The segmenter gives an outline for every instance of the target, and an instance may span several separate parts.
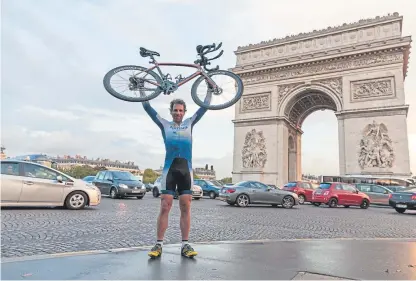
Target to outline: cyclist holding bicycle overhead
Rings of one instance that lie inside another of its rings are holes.
[[[161,117],[150,105],[148,101],[142,102],[144,109],[154,122],[158,125],[161,130],[165,145],[166,154],[165,159],[161,182],[161,205],[157,223],[157,240],[155,245],[148,254],[152,258],[160,257],[162,253],[163,240],[165,232],[168,226],[168,219],[176,190],[178,190],[180,210],[181,211],[180,224],[182,239],[181,255],[187,257],[195,257],[197,253],[188,242],[188,238],[190,230],[190,210],[192,198],[192,193],[191,188],[193,184],[192,155],[192,131],[193,127],[202,117],[206,113],[207,109],[200,107],[192,117],[183,120],[186,111],[186,105],[184,101],[180,99],[176,99],[170,102],[170,112],[173,120],[169,121]],[[209,90],[205,101],[209,104],[211,100],[211,93]]]

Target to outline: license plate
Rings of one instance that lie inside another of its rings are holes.
[[[407,208],[407,205],[403,204],[396,204],[396,207],[399,208]]]
[[[138,190],[133,190],[132,193],[140,193],[142,191]]]

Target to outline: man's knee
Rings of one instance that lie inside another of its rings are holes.
[[[173,200],[173,196],[171,195],[166,194],[162,194],[161,197],[161,213],[166,214],[164,213],[169,213],[172,206]]]
[[[181,212],[186,213],[190,211],[191,204],[192,200],[192,195],[188,194],[184,194],[180,195],[180,201],[179,199],[180,208]]]

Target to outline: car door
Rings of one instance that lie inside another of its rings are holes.
[[[1,203],[18,203],[21,193],[23,185],[23,177],[21,177],[21,167],[20,163],[16,162],[1,162]]]
[[[385,188],[382,186],[376,185],[372,185],[371,187],[371,191],[372,195],[370,198],[372,203],[384,205],[389,205],[389,196],[390,192]]]
[[[64,189],[66,187],[65,182],[57,182],[57,176],[62,175],[46,167],[30,163],[23,163],[23,184],[22,191],[19,202],[22,203],[59,203],[59,204],[63,201]]]
[[[343,184],[343,189],[345,192],[346,193],[342,196],[345,196],[345,204],[348,205],[348,204],[352,205],[356,205],[361,203],[361,197],[358,193],[357,195],[357,190],[354,185],[348,184]]]
[[[103,179],[104,181],[104,176],[106,172],[107,171],[100,171],[97,175],[93,182],[96,187],[99,188],[99,189],[102,194],[107,194],[104,192]]]
[[[104,177],[102,181],[101,182],[103,191],[104,191],[106,195],[109,195],[110,193],[111,187],[113,186],[114,180],[113,173],[111,171],[107,171],[104,175]]]
[[[250,197],[252,202],[265,203],[271,202],[271,198],[270,193],[268,190],[268,186],[259,182],[258,182],[252,181],[254,182],[250,182],[250,193],[251,193]]]
[[[314,190],[311,184],[306,182],[305,181],[302,185],[303,188],[305,192],[305,198],[306,196],[305,201],[306,201],[310,202],[312,199],[312,195]]]

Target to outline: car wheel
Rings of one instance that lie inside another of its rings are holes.
[[[209,195],[210,199],[215,199],[216,197],[216,196],[215,192],[211,191],[210,193],[209,191]]]
[[[305,196],[304,195],[300,195],[298,196],[299,200],[299,204],[304,204],[305,202]]]
[[[360,208],[365,209],[367,209],[369,206],[369,201],[367,199],[363,199],[362,204],[361,202]]]
[[[153,197],[157,198],[158,196],[159,198],[159,193],[157,189],[158,188],[153,188],[152,194],[153,192]]]
[[[248,196],[246,194],[242,194],[238,196],[236,200],[238,206],[241,207],[247,207],[249,205],[249,201],[250,201]]]
[[[335,198],[331,198],[328,203],[328,206],[331,208],[336,208],[337,206],[337,199]]]
[[[67,197],[65,201],[65,206],[67,209],[76,210],[83,209],[85,206],[87,202],[87,197],[85,193],[80,191],[76,191],[71,193],[67,196]]]
[[[395,208],[395,210],[399,213],[403,213],[407,210],[404,208]]]
[[[117,197],[117,193],[115,188],[113,188],[115,187],[111,188],[110,192],[110,196],[112,199],[116,199]]]
[[[137,196],[137,199],[143,199],[144,195],[142,196]]]
[[[293,197],[291,196],[286,196],[283,198],[282,205],[283,207],[287,209],[287,208],[291,208],[295,205],[295,201]]]

